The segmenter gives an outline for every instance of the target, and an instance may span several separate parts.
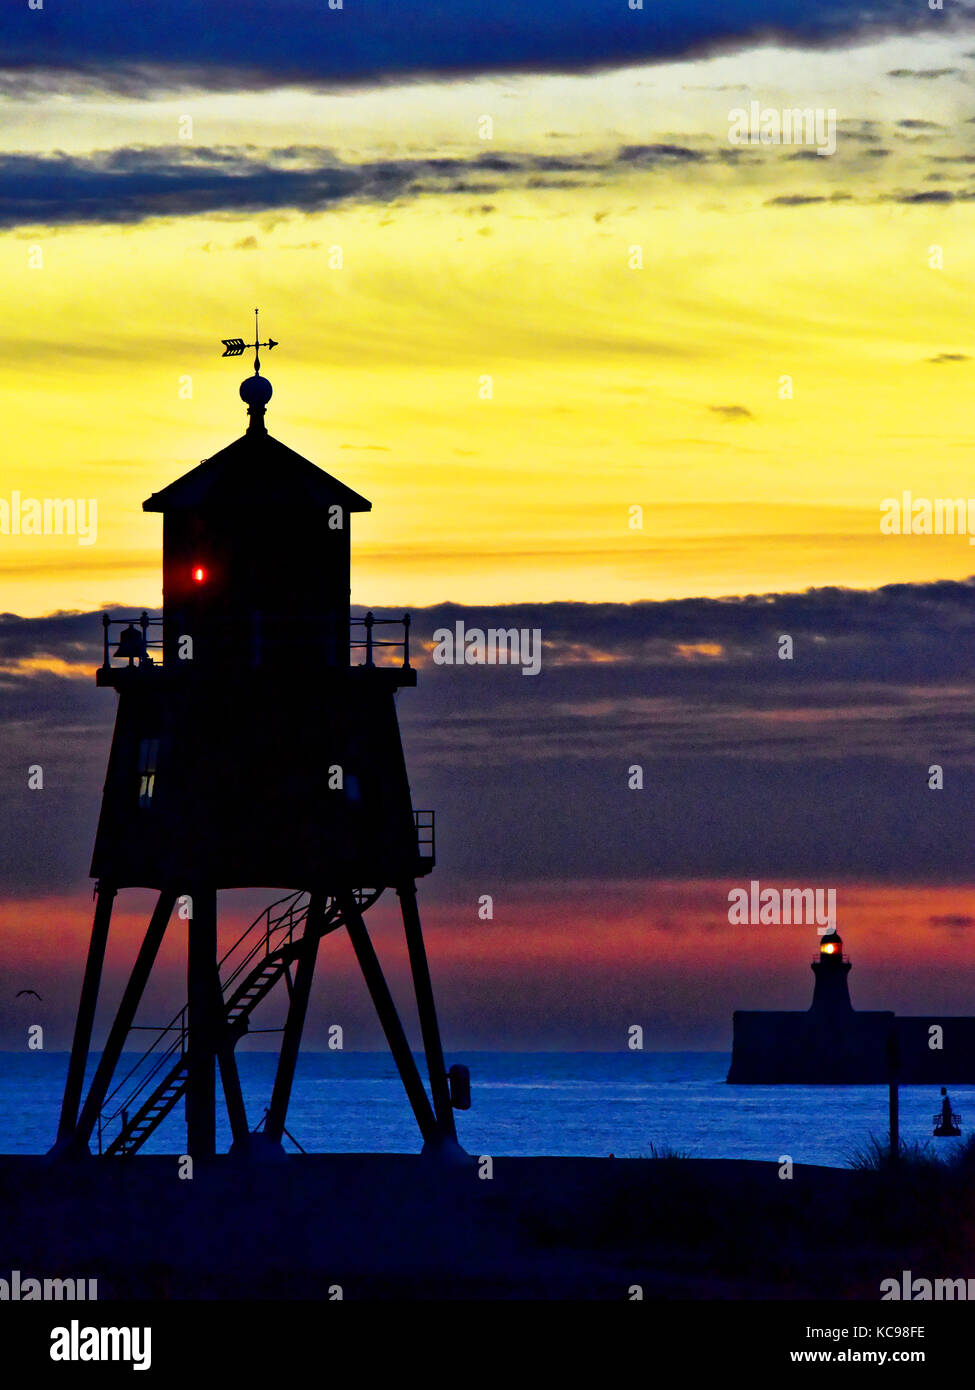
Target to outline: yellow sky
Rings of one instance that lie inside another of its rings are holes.
[[[280,346],[263,364],[276,389],[267,417],[271,433],[372,499],[375,512],[356,519],[353,601],[382,605],[570,599],[608,601],[967,576],[975,567],[967,538],[881,536],[881,500],[891,496],[969,496],[969,361],[930,361],[941,354],[972,355],[973,205],[896,202],[903,190],[955,187],[967,172],[943,160],[968,151],[963,85],[883,82],[888,69],[957,63],[943,42],[804,56],[805,89],[796,90],[797,55],[765,53],[585,78],[533,78],[313,97],[289,92],[144,103],[69,101],[4,106],[9,148],[44,152],[174,143],[178,116],[194,115],[194,143],[328,147],[349,163],[432,154],[557,153],[585,166],[566,188],[498,174],[475,192],[437,191],[339,204],[325,213],[162,218],[139,224],[22,228],[0,235],[5,303],[0,406],[5,424],[0,496],[97,498],[97,544],[80,547],[72,537],[0,536],[3,609],[22,613],[159,601],[160,518],[141,513],[142,499],[242,433],[241,363],[220,361],[219,338],[249,332],[255,302]],[[708,154],[726,150],[729,106],[780,99],[773,71],[790,107],[822,98],[846,125],[872,119],[888,158],[869,158],[869,143],[842,139],[834,159],[795,160],[788,149],[749,150],[750,159],[641,167],[613,157],[620,145],[685,141]],[[774,196],[852,194],[843,202],[770,207]],[[927,136],[896,127],[906,115],[947,127]],[[483,113],[495,122],[491,143],[475,133]],[[644,507],[642,531],[628,525],[632,506]],[[943,248],[944,269],[930,268],[931,246]],[[780,398],[782,377],[792,377],[794,399]]]

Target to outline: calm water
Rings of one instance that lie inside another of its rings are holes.
[[[787,1153],[796,1162],[841,1165],[872,1135],[887,1134],[887,1093],[884,1087],[732,1087],[723,1083],[730,1059],[724,1053],[488,1053],[452,1054],[450,1061],[467,1063],[472,1075],[473,1109],[457,1115],[460,1142],[472,1153],[649,1156],[651,1143],[681,1150],[691,1156],[775,1160]],[[392,1062],[383,1053],[302,1053],[293,1092],[287,1128],[308,1151],[418,1151],[417,1130]],[[44,1152],[55,1134],[67,1055],[40,1053],[0,1053],[0,1152]],[[267,1053],[237,1053],[251,1127],[259,1122],[270,1095],[275,1059]],[[931,1138],[931,1116],[941,1103],[937,1087],[901,1088],[901,1135],[908,1140]],[[181,1104],[145,1145],[144,1152],[179,1152],[185,1137]],[[963,1138],[975,1120],[975,1087],[950,1088],[954,1109],[961,1114]],[[218,1143],[226,1150],[231,1139],[224,1115],[218,1118]],[[958,1141],[936,1140],[935,1151],[947,1154]]]

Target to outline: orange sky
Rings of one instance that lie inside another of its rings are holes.
[[[6,441],[1,496],[95,498],[98,540],[0,535],[5,607],[23,614],[159,601],[159,518],[141,513],[142,499],[237,436],[246,422],[237,395],[242,363],[220,361],[220,338],[249,332],[255,303],[280,346],[264,365],[275,385],[270,431],[374,500],[374,514],[356,519],[353,599],[369,604],[642,599],[967,576],[974,564],[967,538],[881,536],[881,503],[890,496],[968,496],[975,204],[963,196],[972,158],[966,56],[955,38],[934,35],[821,53],[757,47],[736,55],[572,77],[529,76],[319,94],[294,90],[209,94],[152,102],[65,94],[24,105],[0,95],[8,147],[25,157],[55,149],[81,161],[154,150],[195,172],[213,147],[241,149],[294,172],[324,150],[349,172],[375,161],[427,161],[409,191],[352,198],[327,208],[151,217],[132,223],[99,222],[22,225],[0,233],[0,269],[6,289],[0,394]],[[829,105],[840,121],[836,155],[729,144],[729,107],[756,98],[766,106]],[[662,143],[687,154],[642,162],[625,151]],[[561,179],[520,173],[529,159],[561,161]],[[457,162],[465,192],[432,171],[443,156]],[[936,81],[909,76],[917,66],[949,74]]]
[[[449,156],[463,171],[453,185],[429,170],[388,196],[367,192],[310,212],[286,206],[116,219],[27,221],[0,231],[0,270],[5,288],[0,405],[6,435],[0,497],[95,499],[98,539],[0,534],[3,608],[22,615],[159,603],[160,523],[141,500],[242,433],[241,363],[220,361],[220,339],[250,331],[254,303],[280,346],[264,365],[276,388],[267,419],[272,433],[373,500],[374,513],[356,519],[352,600],[377,606],[565,600],[612,602],[964,577],[975,569],[968,537],[881,535],[883,501],[891,496],[966,497],[971,489],[971,308],[975,283],[971,54],[941,32],[815,52],[767,45],[715,58],[564,77],[530,75],[319,92],[201,92],[150,101],[86,92],[47,93],[26,104],[0,93],[6,149],[25,158],[60,151],[80,162],[174,150],[189,168],[228,147],[288,169],[329,150],[344,170]],[[644,1023],[651,1046],[728,1046],[732,1007],[805,1006],[813,944],[791,928],[734,930],[721,920],[726,884],[499,885],[497,921],[478,924],[469,904],[431,898],[425,915],[447,1032],[471,1045],[621,1046],[629,1023]],[[931,917],[965,917],[967,889],[856,887],[842,901],[860,1007],[952,1007],[964,1012],[965,928],[930,926]],[[4,902],[0,970],[45,994],[52,1048],[67,1045],[90,920],[89,901]],[[835,157],[762,146],[730,158],[728,108],[755,98],[770,106],[835,105],[841,121]],[[313,1028],[350,1008],[349,1045],[378,1045],[346,957],[337,974],[325,977]],[[175,940],[149,1006],[182,994]],[[563,160],[565,177],[543,178],[530,160]],[[8,1046],[24,1022],[11,1003],[2,1019]],[[684,152],[648,161],[631,152],[647,145]],[[122,922],[121,941],[132,950],[135,917]],[[188,105],[194,134],[179,145]]]
[[[811,963],[819,943],[814,927],[731,927],[727,921],[728,893],[739,881],[510,884],[497,887],[493,922],[478,921],[476,900],[446,901],[419,894],[444,1031],[453,1048],[612,1050],[626,1047],[629,1025],[640,1024],[649,1050],[729,1049],[734,1008],[807,1008],[812,998]],[[854,967],[850,981],[854,1007],[912,1012],[968,1013],[972,884],[947,888],[838,885],[837,891],[839,926]],[[0,976],[18,987],[37,988],[44,1001],[11,1001],[0,1017],[4,1047],[22,1047],[21,1031],[37,1021],[47,1025],[45,1045],[49,1050],[67,1049],[90,925],[90,903],[76,897],[4,903],[0,936]],[[383,1043],[348,943],[342,933],[324,940],[307,1036],[309,1046],[323,1046],[331,1023],[342,1024],[349,1050],[378,1049]],[[139,1018],[145,1023],[166,1023],[185,997],[183,925],[174,920]],[[131,892],[119,896],[105,988],[104,1027],[145,923],[150,895]],[[392,898],[371,912],[374,937],[406,1016],[408,974]],[[234,894],[222,896],[222,939],[228,947],[249,918]],[[271,999],[254,1026],[276,1026],[280,1004]],[[932,925],[938,919],[967,918],[969,925]],[[266,1038],[245,1043],[247,1047],[272,1045]]]

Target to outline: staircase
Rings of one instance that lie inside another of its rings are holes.
[[[187,1076],[185,1053],[162,1082],[144,1103],[132,1118],[127,1117],[128,1106],[122,1107],[117,1113],[123,1117],[123,1126],[121,1131],[104,1152],[111,1156],[127,1155],[135,1152],[171,1110],[185,1091]]]
[[[300,890],[270,904],[251,924],[219,962],[225,1021],[224,1047],[232,1049],[248,1029],[248,1018],[284,975],[297,956],[306,930],[325,935],[344,924],[337,903],[329,898],[318,922],[308,928],[309,895]],[[108,1096],[98,1122],[99,1152],[109,1156],[127,1156],[135,1153],[183,1097],[187,1083],[187,1008],[185,1004]],[[362,910],[376,900],[381,890],[356,890],[355,896]],[[106,1131],[118,1124],[119,1130],[103,1149]]]

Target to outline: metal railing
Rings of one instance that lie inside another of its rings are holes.
[[[413,815],[417,838],[417,849],[419,858],[435,860],[435,812],[431,809],[418,810],[414,808]]]
[[[102,615],[103,635],[103,656],[102,669],[109,669],[112,664],[112,635],[111,630],[114,626],[120,630],[117,635],[120,639],[122,629],[130,626],[136,628],[139,633],[142,651],[138,658],[139,663],[158,664],[153,658],[152,653],[157,652],[161,661],[163,644],[162,637],[162,618],[150,618],[147,612],[143,610],[142,614],[115,618],[106,613]],[[159,636],[150,636],[150,631],[159,628]]]
[[[151,617],[145,610],[139,615],[114,617],[107,613],[102,615],[103,637],[103,670],[117,669],[125,665],[160,667],[163,657],[162,618]],[[365,660],[357,665],[373,668],[383,663],[377,662],[378,648],[390,648],[400,652],[402,669],[410,669],[410,636],[411,618],[408,612],[400,618],[378,618],[369,610],[362,618],[350,618],[349,653],[363,651]],[[294,639],[287,638],[286,644],[278,635],[277,646],[290,650],[306,636],[306,620],[298,616],[279,615],[275,621],[294,624]],[[400,627],[403,635],[396,637],[379,637],[373,634],[377,627]],[[120,641],[125,645],[124,631],[130,627],[136,630],[128,641],[132,651],[117,654],[113,649]],[[244,629],[251,620],[246,618],[237,618],[229,620]],[[253,615],[255,623],[260,615]]]
[[[186,1005],[180,1011],[170,1023],[158,1031],[158,1035],[106,1097],[97,1120],[98,1152],[102,1153],[104,1131],[118,1119],[123,1129],[127,1121],[127,1114],[137,1100],[156,1078],[186,1054]],[[148,1063],[148,1068],[138,1081],[135,1086],[112,1111],[108,1108],[122,1089]],[[164,1051],[158,1053],[154,1052],[171,1032],[178,1034]]]
[[[295,930],[306,922],[310,901],[308,894],[301,890],[274,902],[250,925],[219,961],[220,970],[253,933],[257,937],[225,979],[221,973],[221,981],[225,994],[229,986],[240,977],[256,957],[263,952],[265,957],[272,953],[272,940],[274,950],[293,943]],[[283,908],[277,915],[273,915],[276,908]]]
[[[402,649],[402,667],[410,668],[410,652],[409,648],[411,619],[409,613],[405,613],[401,619],[376,618],[371,611],[367,611],[363,619],[350,619],[350,626],[354,631],[358,626],[365,630],[364,640],[350,640],[350,649],[365,648],[365,660],[363,664],[367,667],[375,666],[374,654],[377,647],[393,647]],[[403,636],[397,640],[380,639],[373,636],[373,629],[378,626],[402,626]]]

